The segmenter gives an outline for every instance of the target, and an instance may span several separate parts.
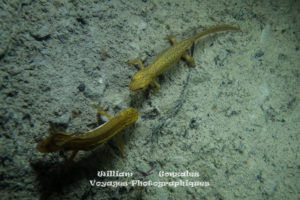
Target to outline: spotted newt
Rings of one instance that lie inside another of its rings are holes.
[[[150,83],[153,83],[156,87],[154,91],[157,91],[160,87],[159,83],[155,79],[155,77],[161,74],[167,70],[171,67],[182,58],[184,58],[190,66],[195,66],[195,62],[193,58],[186,53],[186,51],[197,39],[212,33],[231,30],[232,31],[240,30],[239,27],[232,26],[228,25],[217,25],[209,28],[199,33],[198,33],[191,37],[181,41],[177,44],[175,36],[169,34],[168,38],[172,44],[172,46],[168,48],[161,52],[151,64],[145,67],[140,59],[135,59],[127,61],[128,64],[138,64],[140,69],[133,77],[130,83],[130,89],[134,91],[147,88]]]
[[[37,148],[39,152],[44,153],[54,152],[60,150],[72,150],[72,153],[68,161],[69,164],[76,155],[79,150],[89,150],[105,142],[117,134],[117,139],[120,150],[123,155],[125,155],[122,139],[120,131],[129,125],[135,122],[138,118],[138,111],[133,108],[129,108],[120,112],[116,115],[112,117],[106,112],[99,108],[98,110],[98,114],[104,114],[108,119],[108,121],[96,128],[85,133],[74,133],[70,134],[56,129],[51,129],[49,136],[44,139],[38,143]]]

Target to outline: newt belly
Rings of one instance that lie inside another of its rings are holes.
[[[156,87],[155,91],[159,89],[160,86],[155,79],[155,77],[161,74],[167,70],[171,67],[182,58],[186,60],[190,66],[194,66],[195,62],[193,58],[186,53],[186,50],[198,39],[209,34],[217,32],[226,31],[232,30],[233,31],[239,30],[239,27],[236,27],[228,25],[218,25],[209,28],[199,33],[198,33],[191,37],[181,41],[181,42],[177,43],[175,37],[171,35],[168,36],[168,38],[173,45],[162,52],[156,58],[151,64],[145,67],[140,59],[134,59],[127,62],[129,64],[138,64],[140,69],[133,77],[130,83],[130,89],[134,91],[147,88],[150,83],[153,83]]]
[[[58,130],[51,130],[50,135],[37,144],[37,148],[39,152],[44,153],[54,152],[60,150],[72,150],[73,152],[69,160],[69,162],[75,157],[76,153],[80,150],[88,150],[93,148],[100,144],[101,144],[112,138],[113,136],[117,135],[118,139],[118,143],[121,151],[124,156],[125,154],[123,148],[122,137],[121,139],[120,131],[131,124],[135,122],[138,118],[138,111],[133,108],[129,108],[122,111],[116,115],[112,117],[107,113],[104,110],[98,109],[98,113],[103,114],[109,119],[107,122],[96,128],[85,133],[75,133],[71,134]]]

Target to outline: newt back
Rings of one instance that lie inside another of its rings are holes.
[[[138,113],[136,109],[132,108],[129,108],[119,113],[113,117],[107,122],[96,128],[86,133],[75,136],[71,138],[66,142],[63,144],[65,150],[75,150],[73,149],[82,150],[88,150],[95,147],[96,146],[105,142],[110,139],[122,130],[127,126],[135,122],[138,118]]]
[[[178,43],[176,43],[172,46],[168,48],[159,55],[148,67],[151,67],[151,70],[156,76],[161,74],[161,73],[165,71],[175,63],[178,62],[187,49],[198,39],[202,37],[212,33],[230,30],[239,30],[239,28],[237,27],[226,25],[217,25],[219,26],[214,26],[207,29],[201,32],[196,34],[193,36],[189,38],[185,39]]]
[[[188,48],[198,39],[209,34],[217,32],[232,30],[232,31],[239,30],[239,27],[236,27],[228,25],[216,25],[218,26],[213,26],[201,32],[196,34],[193,36],[183,40],[181,42],[177,43],[174,36],[169,36],[169,40],[174,44],[159,54],[153,62],[147,67],[143,67],[141,60],[137,59],[131,60],[127,62],[131,64],[138,63],[141,69],[134,75],[130,84],[130,90],[137,90],[146,88],[150,83],[154,83],[159,89],[159,85],[154,79],[154,78],[170,68],[175,63],[179,61],[182,56],[185,59],[190,63],[194,63],[193,58],[189,56],[185,53]]]
[[[37,148],[39,152],[44,153],[54,152],[60,150],[72,150],[73,153],[70,160],[72,160],[76,154],[78,150],[88,150],[108,140],[117,134],[123,129],[127,126],[135,122],[138,118],[138,111],[133,108],[129,108],[125,110],[112,117],[102,110],[98,110],[101,114],[105,113],[105,115],[109,117],[109,121],[94,129],[85,133],[74,133],[70,134],[56,129],[50,129],[50,135],[38,143]],[[120,149],[124,156],[123,146],[120,134],[118,138],[119,145],[121,145]]]

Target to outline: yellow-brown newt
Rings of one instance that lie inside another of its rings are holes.
[[[172,44],[172,46],[168,48],[161,52],[151,64],[145,67],[140,59],[135,59],[127,61],[128,64],[138,64],[140,69],[133,77],[130,83],[130,89],[134,91],[147,88],[150,83],[152,83],[156,86],[155,91],[157,91],[160,87],[159,83],[155,79],[155,77],[161,74],[182,58],[186,60],[190,66],[195,66],[195,62],[193,58],[186,53],[186,50],[199,38],[212,33],[231,30],[233,31],[240,30],[239,27],[232,26],[228,25],[216,25],[218,26],[213,26],[199,33],[178,43],[177,44],[175,36],[169,34],[168,38]]]
[[[120,131],[129,125],[135,122],[138,118],[138,111],[133,108],[129,108],[120,112],[116,115],[112,117],[106,112],[99,108],[97,113],[105,115],[108,119],[108,121],[96,128],[85,133],[74,133],[70,134],[59,130],[52,129],[49,136],[44,139],[38,143],[37,148],[39,152],[44,153],[54,152],[60,150],[72,150],[72,153],[68,161],[69,164],[73,159],[79,150],[90,150],[98,145],[103,143],[111,138],[117,134],[118,144],[121,152],[124,156],[125,154],[123,147],[122,138]]]

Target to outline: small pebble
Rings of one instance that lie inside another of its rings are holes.
[[[81,92],[85,91],[85,87],[86,87],[84,83],[82,83],[77,87],[80,92]]]
[[[254,58],[258,58],[263,56],[264,54],[265,53],[261,50],[259,50],[255,53]]]

